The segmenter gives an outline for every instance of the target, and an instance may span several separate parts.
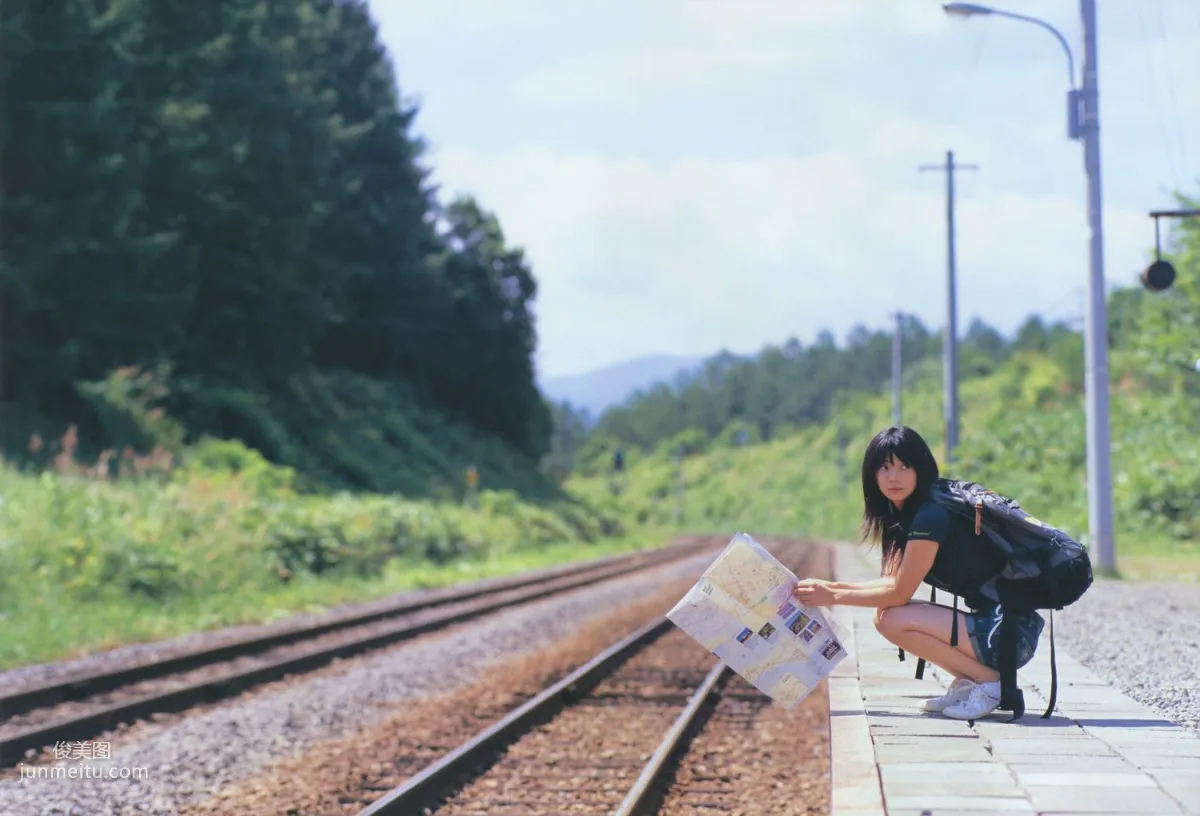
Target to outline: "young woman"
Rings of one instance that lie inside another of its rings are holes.
[[[956,719],[977,719],[994,711],[1001,701],[997,629],[1005,612],[978,592],[983,583],[1002,569],[1004,561],[993,552],[980,552],[973,537],[963,535],[946,510],[929,499],[931,485],[939,478],[938,464],[926,442],[909,427],[892,427],[881,432],[867,445],[862,471],[864,500],[863,537],[882,541],[881,578],[871,582],[834,582],[811,579],[802,580],[793,592],[800,602],[815,606],[842,605],[876,607],[875,626],[888,641],[938,666],[956,677],[946,694],[926,701],[923,708]],[[955,590],[972,612],[959,612],[957,646],[952,646],[953,607],[913,600],[912,596],[927,575]],[[1045,621],[1037,613],[1021,613],[1017,623],[1017,667],[1022,667],[1032,658]]]

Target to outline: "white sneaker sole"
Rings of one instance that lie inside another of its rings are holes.
[[[925,700],[922,704],[922,710],[926,712],[935,713],[940,713],[949,707],[967,702],[973,686],[969,686],[964,689],[960,689],[958,693],[953,697],[945,695]]]
[[[976,720],[987,716],[997,710],[999,706],[999,701],[996,701],[995,705],[981,711],[975,712],[967,712],[954,706],[947,706],[941,713],[946,717],[958,720]]]
[[[935,703],[931,700],[927,700],[922,705],[922,710],[926,712],[935,713],[942,713],[947,708],[951,707],[960,703],[961,701],[944,702],[944,701]]]

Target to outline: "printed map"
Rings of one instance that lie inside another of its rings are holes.
[[[791,594],[799,579],[750,536],[739,532],[667,617],[746,680],[789,710],[799,703],[847,655],[840,630],[836,631],[820,609],[801,606]]]

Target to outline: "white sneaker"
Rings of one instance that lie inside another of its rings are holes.
[[[977,684],[965,677],[955,678],[945,695],[925,700],[922,706],[924,711],[935,712],[941,712],[949,706],[964,702],[969,698],[971,690]]]
[[[973,720],[981,718],[991,713],[997,709],[1000,703],[1000,682],[991,682],[974,685],[965,701],[946,707],[942,712],[946,717],[962,720]]]

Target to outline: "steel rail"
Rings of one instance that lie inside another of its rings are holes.
[[[215,646],[198,648],[162,659],[143,660],[117,669],[96,671],[72,676],[0,695],[0,721],[15,715],[65,702],[75,701],[130,684],[182,672],[377,621],[547,582],[600,569],[608,565],[664,557],[695,548],[684,544],[551,568],[547,570],[472,584],[465,588],[455,587],[420,594],[371,611],[351,613],[316,623],[265,634],[254,634]]]
[[[487,759],[537,726],[554,719],[562,710],[616,671],[632,656],[664,635],[673,625],[667,618],[658,618],[614,644],[561,680],[550,686],[508,714],[358,812],[355,816],[408,816],[431,812],[456,785],[470,777]],[[649,812],[670,774],[671,764],[711,715],[721,690],[733,674],[723,661],[715,666],[698,686],[633,785],[614,816],[640,816]]]
[[[81,740],[155,713],[177,712],[197,704],[213,702],[239,693],[249,688],[294,674],[320,668],[336,659],[387,646],[456,624],[488,615],[495,611],[545,598],[687,557],[695,549],[683,548],[667,554],[636,559],[601,570],[593,569],[528,588],[518,588],[511,597],[498,597],[494,594],[485,595],[469,606],[414,624],[404,624],[332,645],[321,646],[249,669],[237,669],[175,689],[147,694],[86,713],[34,726],[0,739],[0,767],[11,767],[27,753],[62,740]]]
[[[421,813],[473,765],[537,725],[550,720],[574,698],[582,696],[641,649],[664,635],[672,625],[667,618],[658,618],[608,648],[516,709],[359,812],[356,816],[410,816]]]
[[[686,747],[691,737],[704,726],[714,710],[719,693],[732,674],[723,660],[711,670],[667,733],[613,816],[646,816],[653,813],[657,800],[662,794],[671,771],[671,764]]]

